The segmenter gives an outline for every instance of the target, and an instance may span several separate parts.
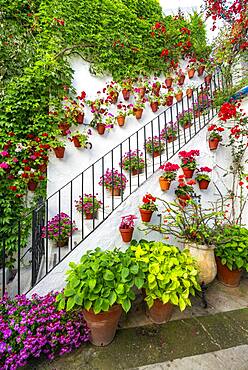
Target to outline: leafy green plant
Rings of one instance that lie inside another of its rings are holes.
[[[215,255],[221,259],[221,263],[227,266],[230,270],[239,269],[243,269],[248,271],[248,229],[244,227],[237,225],[226,225],[222,228],[219,228],[218,231],[219,235],[217,239],[216,244]]]
[[[134,286],[141,288],[144,282],[144,274],[140,269],[138,263],[132,259],[129,253],[121,252],[119,249],[103,251],[98,247],[93,251],[89,251],[82,256],[79,265],[72,262],[69,264],[70,268],[67,272],[67,284],[63,292],[58,295],[57,300],[59,309],[66,309],[67,311],[81,307],[89,311],[91,308],[95,314],[104,311],[108,311],[114,304],[120,304],[126,313],[131,309],[131,302],[135,299],[135,295],[132,289]]]
[[[149,308],[153,307],[154,300],[158,299],[164,303],[164,304],[169,302],[174,305],[178,305],[182,312],[187,306],[191,306],[190,295],[195,295],[196,290],[201,290],[200,286],[197,280],[197,276],[198,272],[195,263],[188,250],[183,250],[182,252],[176,247],[160,242],[141,240],[140,242],[132,241],[131,245],[129,248],[133,254],[133,258],[140,266],[140,270],[145,274],[144,287],[146,295],[145,300]]]

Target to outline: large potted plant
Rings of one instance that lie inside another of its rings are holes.
[[[92,194],[83,194],[83,198],[81,195],[79,198],[79,200],[75,200],[75,206],[78,212],[83,212],[84,215],[87,220],[90,220],[94,218],[97,218],[98,214],[98,210],[101,208],[102,204],[102,202],[96,198],[97,197],[92,195]]]
[[[169,162],[167,162],[167,163],[160,166],[160,168],[163,172],[163,173],[159,178],[160,187],[162,191],[166,191],[169,190],[170,186],[172,181],[176,179],[176,174],[180,167],[176,164],[173,164]]]
[[[113,168],[112,170],[108,169],[107,169],[105,173],[100,179],[99,185],[103,186],[110,192],[112,196],[120,196],[124,191],[126,187],[127,181],[128,181],[125,175],[121,173],[117,170]]]
[[[134,215],[128,215],[122,217],[121,222],[119,228],[119,230],[121,234],[123,242],[127,243],[131,241],[134,229],[134,220],[138,218]]]
[[[236,287],[239,285],[243,269],[248,272],[248,229],[239,225],[231,225],[227,224],[222,227],[218,229],[218,235],[215,252],[217,265],[217,276],[219,281],[223,284],[230,287]]]
[[[206,190],[208,187],[211,180],[210,176],[209,175],[212,171],[212,169],[206,166],[207,167],[201,167],[197,170],[197,174],[195,178],[195,179],[198,183],[199,187],[199,189],[204,190]]]
[[[63,212],[61,212],[53,217],[52,219],[47,222],[47,225],[42,228],[42,238],[47,238],[56,242],[56,246],[59,247],[64,247],[68,245],[69,239],[69,238],[72,234],[73,233],[78,230],[74,221],[71,220],[70,216]]]
[[[142,199],[143,203],[139,208],[142,221],[145,222],[149,222],[151,219],[153,212],[157,210],[157,205],[155,204],[156,200],[156,198],[152,196],[153,195],[147,193]]]
[[[213,124],[208,127],[208,139],[209,149],[212,150],[216,150],[218,147],[220,141],[222,141],[222,137],[221,132],[225,131],[223,127],[220,127],[214,124]]]
[[[160,135],[163,140],[167,140],[168,143],[170,143],[176,140],[178,135],[178,128],[177,124],[171,121],[167,123],[166,124],[165,128],[161,131],[161,135]]]
[[[179,156],[181,160],[181,167],[183,171],[185,178],[192,178],[192,177],[197,166],[197,163],[195,157],[200,155],[198,154],[200,154],[199,150],[192,150],[188,151],[181,151],[179,152]]]
[[[154,158],[160,156],[162,152],[163,152],[165,148],[165,144],[162,140],[161,137],[155,136],[148,138],[145,143],[145,147],[148,153],[152,155]]]
[[[122,158],[122,162],[120,164],[125,171],[128,171],[132,173],[132,175],[135,175],[143,173],[145,165],[145,162],[143,158],[143,153],[139,150],[131,150],[128,152],[126,152]]]
[[[185,129],[189,128],[192,124],[193,113],[192,109],[183,110],[183,111],[177,115],[177,124],[181,126],[184,130]]]
[[[196,290],[201,291],[197,276],[198,272],[194,261],[187,250],[181,252],[177,247],[158,242],[141,240],[140,242],[132,241],[131,245],[129,248],[133,254],[134,260],[138,262],[141,271],[145,273],[143,286],[145,298],[147,305],[147,316],[155,323],[160,324],[168,321],[171,317],[174,306],[178,306],[182,312],[187,306],[191,306],[190,295],[195,295]]]
[[[143,280],[144,273],[140,272],[138,263],[131,258],[130,254],[121,251],[116,249],[103,251],[98,248],[93,251],[89,251],[82,256],[79,264],[72,262],[70,264],[70,269],[67,273],[67,284],[63,292],[57,296],[58,309],[65,309],[69,311],[76,309],[82,309],[86,323],[90,330],[90,339],[93,344],[97,346],[105,346],[112,342],[115,335],[118,323],[123,310],[127,313],[131,307],[131,302],[136,298],[133,289],[134,285],[141,289],[144,279]]]

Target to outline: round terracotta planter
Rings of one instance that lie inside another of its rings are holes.
[[[128,243],[132,240],[132,239],[134,228],[125,229],[119,228],[119,232],[120,231],[123,242]]]
[[[93,213],[85,212],[84,211],[85,219],[88,220],[93,220]],[[97,212],[96,211],[94,217],[96,220],[97,216]]]
[[[154,151],[152,154],[153,158],[155,158],[161,155],[159,154],[163,152],[158,151]]]
[[[216,150],[218,147],[219,143],[219,139],[217,138],[212,138],[214,139],[209,139],[209,142],[208,140],[210,150]]]
[[[111,100],[112,104],[116,104],[118,100],[119,94],[117,91],[116,94],[115,92],[112,96],[111,94]]]
[[[204,190],[206,190],[208,187],[210,182],[206,180],[203,179],[203,180],[198,181],[199,187],[199,189]]]
[[[193,176],[194,172],[195,171],[187,168],[187,167],[183,167],[185,168],[182,168],[184,175],[186,179],[191,179]]]
[[[81,145],[79,140],[76,136],[74,137],[73,138],[73,142],[75,147],[81,147]]]
[[[176,140],[177,138],[178,137],[174,136],[170,135],[172,136],[167,136],[167,142],[170,143]]]
[[[168,191],[170,189],[171,181],[162,177],[163,176],[160,176],[159,181],[160,187],[162,191]]]
[[[35,191],[37,187],[38,183],[35,181],[31,179],[31,180],[28,181],[27,186],[29,191]]]
[[[175,97],[177,102],[181,102],[183,97],[183,93],[182,92],[175,95]]]
[[[95,314],[92,310],[88,311],[84,310],[83,311],[84,318],[90,331],[90,339],[91,343],[97,346],[105,346],[111,343],[114,338],[117,328],[120,317],[122,313],[122,309],[120,305],[115,305],[106,312],[100,312],[99,314]]]
[[[193,93],[193,89],[189,88],[186,90],[186,94],[189,100],[190,98],[191,100]]]
[[[152,88],[152,93],[153,91],[154,95],[159,96],[161,86],[157,86]]]
[[[79,113],[76,118],[76,122],[80,124],[83,124],[84,120],[84,113]]]
[[[147,307],[146,312],[146,314],[150,320],[154,323],[159,324],[165,323],[169,321],[172,315],[173,309],[173,305],[170,303],[163,304],[163,302],[158,299],[157,299],[155,300],[154,301],[153,306],[150,308]]]
[[[57,158],[61,158],[60,159],[64,157],[65,148],[63,147],[56,147],[58,148],[53,148],[55,154]]]
[[[117,122],[120,127],[124,126],[125,122],[125,116],[118,116],[117,118]]]
[[[61,248],[68,246],[69,240],[69,238],[64,238],[66,239],[58,240],[56,243],[56,247]]]
[[[166,98],[166,104],[167,106],[171,106],[173,103],[173,96],[169,96],[167,97]]]
[[[189,70],[188,71],[188,75],[189,79],[192,79],[193,78],[195,73],[195,69],[193,68]]]
[[[135,169],[131,170],[131,174],[134,175],[142,174],[144,172],[144,168],[139,168],[141,169]]]
[[[126,89],[123,89],[122,91],[123,97],[125,101],[129,100],[131,93],[131,91]]]
[[[179,204],[183,207],[185,207],[187,204],[187,200],[189,200],[189,197],[186,195],[178,195],[177,197],[179,201]]]
[[[199,77],[202,76],[205,69],[205,66],[200,66],[197,71],[198,71],[198,75]]]
[[[220,282],[224,285],[228,287],[237,287],[239,286],[242,273],[242,270],[230,270],[226,265],[222,265],[221,260],[219,257],[216,257],[217,269],[217,277]]]
[[[142,118],[143,110],[142,108],[138,109],[135,109],[134,112],[136,119],[141,119]]]
[[[187,123],[183,125],[185,126],[181,126],[185,129],[186,129],[192,126],[192,123],[190,122]]]
[[[152,102],[150,105],[151,109],[153,113],[157,112],[158,108],[158,102]]]
[[[106,125],[101,123],[98,123],[97,126],[97,130],[99,135],[104,135],[106,127]]]
[[[139,94],[142,99],[144,97],[146,92],[146,88],[145,87],[141,87],[140,89],[139,87]]]
[[[212,75],[208,75],[206,76],[205,76],[204,80],[206,84],[210,84],[212,77]]]
[[[120,196],[121,194],[121,189],[117,188],[113,188],[115,189],[107,189],[110,193],[112,196]]]
[[[185,80],[185,75],[184,75],[180,76],[180,77],[178,81],[178,85],[183,85]]]
[[[165,80],[165,84],[167,88],[171,88],[173,80],[171,77],[170,78],[166,78]]]
[[[142,209],[140,207],[139,211],[140,211],[141,218],[143,222],[150,222],[153,212],[153,211]]]

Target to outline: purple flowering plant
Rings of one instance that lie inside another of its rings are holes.
[[[79,347],[81,344],[89,341],[89,333],[82,315],[82,311],[78,310],[68,313],[64,310],[58,311],[56,300],[57,293],[50,293],[42,297],[35,294],[32,298],[28,298],[24,295],[16,296],[15,298],[11,298],[6,295],[0,300],[0,368],[4,370],[15,370],[26,365],[31,358],[38,358],[44,354],[49,360],[53,359],[55,355],[62,355],[70,352],[74,349]]]
[[[166,126],[162,129],[161,134],[161,138],[164,140],[175,140],[177,138],[178,132],[178,128],[177,124],[171,121],[166,124]]]
[[[134,228],[134,220],[138,218],[134,215],[126,215],[128,216],[124,216],[121,218],[120,229],[127,229]]]
[[[145,165],[145,162],[143,158],[143,153],[139,150],[131,150],[127,152],[126,152],[122,158],[122,163],[120,163],[120,164],[124,170],[129,171],[136,170],[140,170],[144,169]]]
[[[191,124],[191,122],[193,118],[193,110],[191,109],[187,109],[189,110],[184,110],[180,113],[177,116],[177,122],[181,127],[185,127],[187,124]]]
[[[66,240],[74,231],[78,230],[76,226],[75,221],[72,221],[70,217],[65,213],[61,212],[62,213],[58,214],[48,221],[47,226],[42,227],[42,238],[46,238],[46,234],[47,235],[49,239],[57,241],[64,240]]]
[[[120,173],[119,172],[119,171],[113,168],[111,171],[108,167],[103,177],[102,175],[100,179],[99,185],[104,185],[105,188],[109,190],[115,189],[119,189],[122,191],[124,191],[126,187],[127,181],[128,181],[125,175]]]
[[[165,144],[162,140],[162,138],[157,136],[153,136],[153,138],[151,137],[148,138],[145,143],[145,146],[148,153],[152,154],[155,152],[163,153],[161,152],[163,152],[165,148]]]
[[[82,196],[79,197],[79,200],[75,200],[75,206],[77,210],[77,211],[82,212],[82,210],[84,214],[88,213],[89,214],[93,214],[93,210],[94,210],[94,214],[101,208],[102,202],[96,198],[96,196],[91,195],[93,194],[84,194],[82,198]]]

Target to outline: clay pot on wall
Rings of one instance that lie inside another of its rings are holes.
[[[125,122],[125,116],[118,116],[117,118],[117,122],[120,127],[124,126]]]
[[[57,158],[61,158],[60,159],[64,157],[65,149],[64,147],[56,147],[58,148],[53,148],[55,154]]]
[[[61,248],[68,246],[69,242],[69,238],[64,238],[66,239],[57,240],[56,243],[56,247]]]
[[[134,112],[136,119],[141,119],[142,118],[143,110],[142,108],[138,108],[140,109],[135,109]]]
[[[122,91],[123,97],[125,101],[129,100],[131,93],[131,91],[126,89],[123,89]]]
[[[208,187],[210,182],[207,180],[201,179],[203,180],[198,181],[199,187],[199,189],[204,190],[206,190]]]
[[[175,99],[176,97],[177,102],[181,102],[183,97],[183,93],[181,92],[182,93],[175,94]]]
[[[161,176],[160,175],[159,181],[160,187],[162,191],[167,191],[169,190],[171,185],[171,181]]]
[[[143,222],[150,222],[153,212],[154,211],[142,209],[140,207],[139,211],[140,211],[141,218]]]
[[[171,88],[173,81],[174,80],[170,77],[165,79],[165,84],[167,88]]]
[[[76,137],[73,137],[73,142],[75,147],[81,147],[80,141],[79,141],[78,137],[74,136]]]
[[[193,78],[195,73],[195,69],[193,68],[189,70],[188,71],[188,75],[189,79],[192,79]]]
[[[210,150],[216,150],[218,148],[219,142],[220,140],[217,138],[212,138],[214,139],[209,139],[209,142],[208,140]]]
[[[84,120],[84,113],[79,113],[76,118],[77,123],[82,124],[83,124]]]
[[[151,108],[153,113],[157,112],[158,108],[158,102],[152,102],[150,105]]]
[[[132,240],[132,239],[134,228],[125,229],[119,228],[119,232],[120,231],[123,242],[128,243]]]
[[[205,66],[201,66],[199,67],[198,68],[198,75],[199,77],[203,75],[205,68]]]
[[[97,130],[99,135],[104,135],[106,127],[106,125],[102,123],[97,123]]]
[[[166,104],[167,106],[171,106],[173,103],[173,96],[167,96],[166,99]]]
[[[188,167],[184,167],[182,168],[185,178],[187,179],[191,179],[193,176],[194,172],[195,171],[187,168]]]
[[[192,88],[188,88],[186,91],[186,96],[187,94],[188,99],[191,99],[193,94],[193,89]]]

